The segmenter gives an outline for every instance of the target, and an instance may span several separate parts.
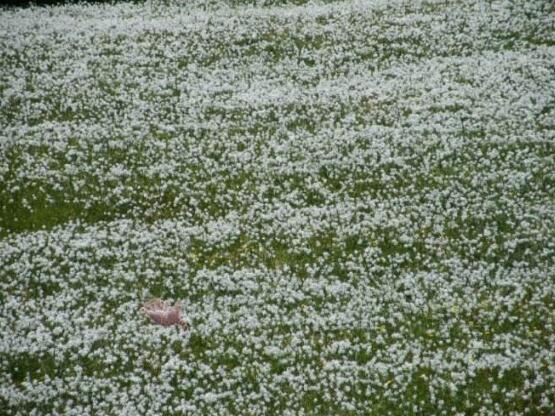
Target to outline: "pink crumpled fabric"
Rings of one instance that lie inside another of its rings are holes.
[[[170,306],[164,301],[158,298],[155,298],[150,300],[143,305],[141,310],[150,318],[153,323],[164,326],[178,325],[185,329],[188,329],[188,324],[181,315],[181,301],[177,302],[174,306]]]

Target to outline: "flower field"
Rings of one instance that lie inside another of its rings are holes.
[[[548,0],[365,0],[297,3],[200,0],[0,9],[0,415],[555,415],[555,3]],[[188,328],[155,326],[141,313],[141,304],[154,297],[181,303]]]

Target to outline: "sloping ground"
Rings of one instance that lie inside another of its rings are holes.
[[[317,414],[416,415],[429,414],[552,415],[555,403],[555,6],[551,1],[363,1],[256,7],[237,3],[129,4],[0,10],[0,408],[8,414],[196,414]],[[150,325],[139,312],[140,303],[152,296],[184,300],[184,313],[192,325],[189,332]]]

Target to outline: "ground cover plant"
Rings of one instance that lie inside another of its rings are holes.
[[[555,404],[555,3],[548,1],[414,1],[357,0],[294,4],[230,1],[223,3],[191,0],[183,3],[155,2],[0,9],[0,414],[151,415],[356,415],[553,415]],[[181,303],[189,328],[154,326],[140,311],[142,303],[156,297]]]

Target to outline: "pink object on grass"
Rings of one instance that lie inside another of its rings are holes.
[[[187,322],[182,318],[180,306],[182,302],[177,302],[174,306],[170,306],[164,301],[158,298],[154,298],[143,305],[142,310],[151,320],[153,323],[164,326],[180,325],[185,329],[189,328]]]

